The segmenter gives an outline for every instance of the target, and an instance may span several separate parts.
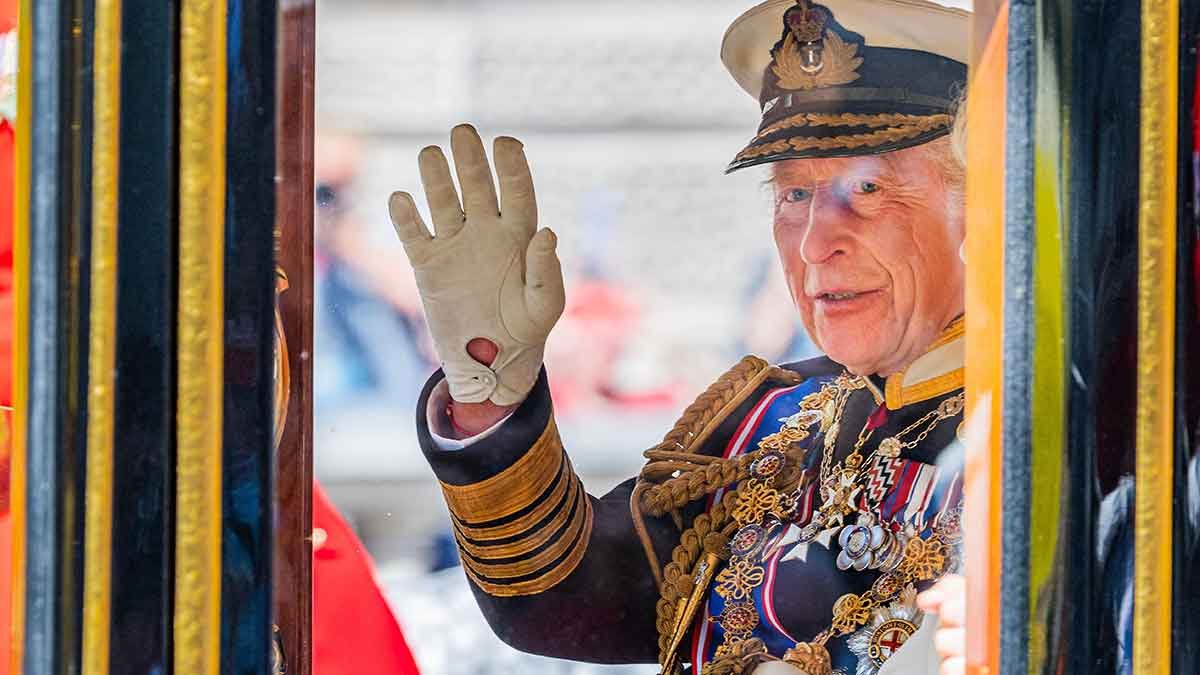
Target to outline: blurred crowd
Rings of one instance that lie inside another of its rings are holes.
[[[320,347],[316,399],[320,411],[329,415],[367,399],[384,400],[397,409],[410,409],[424,381],[438,364],[428,336],[412,271],[400,247],[377,246],[379,221],[364,221],[350,204],[358,175],[362,140],[343,133],[329,133],[318,138],[318,180],[316,190],[316,316]],[[549,344],[545,360],[559,420],[585,417],[600,408],[618,412],[645,410],[677,411],[696,392],[693,381],[644,363],[658,351],[640,338],[646,319],[635,284],[611,272],[610,257],[623,255],[604,238],[615,214],[603,195],[585,195],[580,219],[586,226],[589,242],[568,286],[567,306]],[[729,362],[751,352],[776,363],[808,358],[817,352],[790,308],[790,298],[780,270],[765,252],[744,274],[728,272],[732,281],[744,284],[743,319],[727,341]],[[649,369],[655,377],[638,377]]]
[[[723,176],[721,169],[748,134],[746,109],[717,63],[715,46],[735,7],[717,1],[645,3],[488,3],[466,0],[385,3],[351,0],[318,7],[315,286],[315,461],[318,480],[374,561],[380,584],[423,673],[540,673],[655,672],[653,667],[605,668],[520,655],[494,638],[475,606],[458,561],[437,485],[416,446],[413,421],[420,387],[437,366],[411,269],[386,217],[386,197],[393,189],[421,192],[415,159],[421,146],[443,143],[452,123],[474,121],[485,135],[514,134],[525,142],[537,187],[540,221],[557,231],[567,290],[567,309],[549,339],[545,360],[561,435],[590,493],[599,494],[639,470],[641,450],[657,442],[695,395],[746,353],[783,363],[816,354],[798,321],[768,238],[770,203],[757,175]]]
[[[420,386],[438,365],[425,325],[411,268],[399,246],[376,246],[371,230],[382,223],[360,218],[351,203],[360,169],[361,139],[332,132],[319,137],[315,259],[317,370],[315,398],[318,424],[361,406],[392,410],[392,428],[410,424]],[[608,425],[609,421],[642,416],[659,422],[660,434],[698,391],[685,377],[638,377],[646,372],[667,372],[653,367],[656,347],[642,339],[646,318],[635,284],[612,273],[609,258],[623,253],[603,244],[615,212],[600,194],[586,196],[581,217],[596,244],[587,247],[585,259],[568,283],[568,304],[549,344],[545,359],[558,420],[567,430],[607,428],[615,450],[627,452],[631,462],[637,462],[637,445],[622,447],[620,428]],[[543,659],[517,653],[500,643],[482,621],[458,564],[456,549],[445,519],[434,518],[434,526],[404,538],[409,553],[422,553],[401,563],[402,572],[392,572],[393,547],[380,550],[384,591],[404,625],[408,641],[427,672],[446,673],[540,672],[579,675],[598,671],[598,667]],[[728,362],[752,352],[774,361],[798,360],[815,352],[789,307],[790,300],[777,266],[764,255],[746,276],[744,321],[729,340]],[[419,454],[415,447],[397,447],[397,433],[375,436],[380,451]],[[338,611],[336,602],[318,603],[318,611]],[[642,672],[646,669],[609,667],[603,671]],[[442,505],[434,502],[424,510],[441,513]],[[351,511],[371,510],[358,503]]]

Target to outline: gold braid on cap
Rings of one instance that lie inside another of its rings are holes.
[[[790,151],[850,149],[864,147],[873,147],[892,142],[913,138],[935,129],[949,128],[953,121],[951,116],[946,113],[927,116],[920,116],[908,123],[863,133],[826,137],[795,137],[746,148],[737,155],[734,162]],[[806,112],[796,117],[812,115]],[[793,126],[805,126],[798,121]],[[863,115],[857,117],[868,118],[873,116]],[[811,126],[819,126],[810,121]],[[871,126],[866,123],[860,126]]]
[[[754,140],[759,140],[783,130],[802,127],[829,127],[860,126],[873,128],[912,125],[939,126],[949,126],[954,121],[950,114],[920,115],[892,113],[870,114],[840,113],[809,113],[792,115],[769,126],[758,133]]]

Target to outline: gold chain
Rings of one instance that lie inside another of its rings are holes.
[[[935,415],[937,417],[930,424],[917,438],[910,442],[903,445],[908,448],[915,447],[925,440],[925,439],[941,421],[952,417],[962,411],[965,404],[965,394],[961,393],[942,402],[936,410],[925,416]],[[896,437],[906,434],[908,430],[906,430]]]
[[[833,459],[844,411],[853,392],[866,386],[862,377],[844,373],[801,402],[799,417],[786,419],[780,430],[759,442],[760,461],[769,460],[768,454],[779,454],[784,446],[810,436],[808,430],[818,412],[825,437],[819,476],[822,488],[839,497],[824,504],[814,519],[841,521],[837,510],[855,509],[848,501],[867,464],[887,441],[906,449],[922,443],[941,421],[962,411],[963,394],[950,398],[891,438],[886,439],[864,458],[861,452],[874,433],[870,416],[859,432],[851,452],[835,469]],[[790,652],[796,660],[815,658],[829,662],[824,644],[833,637],[845,634],[868,622],[871,610],[895,597],[911,581],[928,579],[941,573],[950,554],[940,527],[928,541],[915,537],[907,543],[896,568],[881,575],[866,593],[843,595],[834,606],[833,624],[808,643],[800,643]],[[760,548],[754,546],[741,553],[733,552],[730,562],[717,577],[715,592],[727,601],[721,616],[711,618],[724,628],[724,638],[716,653],[727,654],[739,643],[749,638],[759,620],[751,595],[764,579]],[[739,492],[732,515],[739,529],[735,537],[765,538],[770,527],[763,527],[764,518],[780,520],[794,507],[796,499],[782,499],[775,487],[776,469],[753,472]],[[925,426],[914,440],[906,442],[901,439]]]
[[[805,397],[800,403],[800,412],[784,421],[779,431],[764,438],[758,444],[758,457],[751,466],[750,475],[737,489],[737,500],[731,514],[738,528],[730,543],[730,561],[716,577],[714,592],[725,600],[725,606],[721,614],[710,619],[722,627],[724,636],[716,651],[719,656],[728,654],[751,636],[760,619],[752,597],[753,591],[763,583],[765,575],[761,554],[770,530],[769,521],[780,522],[792,516],[796,503],[794,496],[786,496],[777,491],[776,480],[784,461],[783,451],[792,443],[805,439],[810,435],[809,428],[819,420],[821,430],[836,437],[836,427],[855,383],[848,375],[841,375],[834,382],[823,385],[820,391]],[[823,461],[823,471],[828,471],[828,449]]]
[[[819,477],[821,485],[826,484],[831,477],[833,459],[835,452],[837,437],[840,431],[841,423],[847,402],[854,391],[865,387],[865,383],[860,376],[851,376],[847,373],[843,373],[835,381],[832,387],[836,388],[834,412],[828,421],[823,421],[822,425],[825,436],[822,459]],[[860,430],[859,440],[856,446],[856,451],[865,441]]]
[[[935,428],[944,420],[955,415],[962,410],[965,399],[965,393],[960,393],[955,396],[945,400],[938,408],[926,414],[895,435],[890,437],[899,443],[899,447],[909,449],[914,448],[924,441]],[[918,427],[928,422],[928,426],[912,441],[902,441],[903,437],[908,435]],[[870,437],[874,430],[873,428],[864,439],[861,433],[852,455],[857,454],[863,444]],[[879,453],[882,442],[860,463],[864,466]]]
[[[870,415],[859,433],[852,451],[844,461],[844,465],[850,469],[857,469],[864,464],[864,460],[861,454],[861,449],[874,433],[875,428],[870,425]],[[871,455],[866,458],[870,459]]]
[[[798,643],[783,656],[784,661],[803,667],[807,666],[809,675],[829,675],[829,655],[825,645],[830,639],[850,633],[868,622],[873,609],[893,601],[909,584],[937,579],[947,570],[954,567],[954,550],[961,540],[961,503],[951,511],[946,519],[938,523],[927,540],[916,536],[906,544],[903,557],[895,568],[879,576],[869,589],[860,594],[849,593],[840,597],[833,606],[831,624],[807,643]]]

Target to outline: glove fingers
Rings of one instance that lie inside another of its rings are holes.
[[[503,136],[495,138],[494,147],[494,157],[500,189],[500,213],[504,222],[519,230],[526,237],[532,237],[537,230],[537,213],[534,186],[526,156],[522,144],[517,139]]]
[[[412,196],[406,192],[394,192],[389,199],[389,214],[398,237],[409,253],[410,258],[413,258],[414,249],[429,242],[432,238],[417,209]]]
[[[423,149],[418,155],[418,164],[422,181],[434,224],[436,237],[451,237],[463,228],[464,218],[458,194],[452,179],[446,157],[438,146],[430,146]]]
[[[455,167],[462,193],[464,211],[469,215],[496,215],[499,211],[493,176],[478,132],[470,124],[460,124],[451,131],[451,145]]]
[[[565,295],[560,262],[556,253],[557,237],[548,227],[538,231],[531,240],[526,252],[526,285],[525,290],[526,304],[531,320],[547,329],[552,326],[561,314],[565,304]]]

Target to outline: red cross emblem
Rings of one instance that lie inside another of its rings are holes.
[[[868,655],[879,665],[889,658],[907,641],[916,630],[916,625],[908,621],[898,619],[894,619],[885,622],[877,628],[872,636]]]
[[[896,651],[907,639],[908,635],[898,629],[893,629],[884,636],[884,638],[879,643],[882,651],[885,657]]]

